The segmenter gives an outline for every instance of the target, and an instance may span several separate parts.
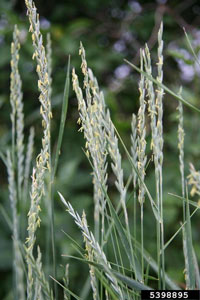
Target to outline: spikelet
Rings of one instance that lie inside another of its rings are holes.
[[[147,159],[146,154],[145,156],[146,145],[146,141],[145,137],[146,137],[145,116],[146,103],[145,102],[145,89],[144,82],[145,84],[144,75],[141,74],[141,78],[139,83],[139,87],[140,97],[139,96],[140,105],[138,113],[138,145],[137,149],[138,165],[138,172],[140,173],[140,177],[142,178],[142,181],[144,181],[145,173],[145,167]],[[141,180],[138,180],[139,188],[139,194],[138,199],[141,205],[144,201],[144,197],[145,191],[144,186],[141,181]],[[142,72],[143,70],[143,61],[142,52],[140,52],[140,59],[141,66],[140,68]]]
[[[183,124],[183,106],[181,102],[179,102],[178,109],[177,107],[179,113],[178,116],[179,123],[178,124],[178,140],[179,158],[180,170],[181,176],[182,192],[182,196],[185,197],[185,184],[184,167],[184,136],[185,136]],[[179,93],[180,95],[181,93],[181,89]]]
[[[200,171],[196,171],[195,167],[190,162],[190,175],[188,177],[188,184],[192,186],[192,188],[190,192],[191,196],[193,196],[197,194],[198,195],[200,195]]]
[[[152,136],[151,147],[153,151],[154,157],[154,162],[156,166],[156,174],[158,170],[158,147],[157,142],[158,144],[157,133],[157,113],[155,99],[155,94],[153,85],[152,81],[147,78],[146,78],[145,82],[146,84],[148,103],[148,110],[150,118]],[[151,59],[149,49],[147,45],[145,45],[145,50],[143,50],[143,57],[144,61],[145,69],[148,75],[151,76],[152,74]]]
[[[137,126],[136,124],[137,120],[135,114],[132,114],[131,129],[131,153],[134,165],[137,165]],[[133,185],[134,189],[136,188],[136,184],[137,174],[133,168]]]

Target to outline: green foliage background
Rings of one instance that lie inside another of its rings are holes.
[[[52,144],[56,144],[61,109],[61,105],[66,71],[68,54],[71,54],[72,64],[80,74],[80,59],[78,55],[79,44],[81,40],[86,50],[88,64],[93,70],[105,95],[106,102],[111,111],[113,120],[128,147],[130,144],[130,125],[132,112],[137,113],[138,103],[138,74],[132,72],[122,59],[126,58],[138,65],[138,51],[147,41],[152,53],[152,57],[156,63],[156,44],[158,27],[162,19],[164,23],[164,40],[165,44],[164,57],[164,83],[171,88],[177,90],[182,84],[184,99],[199,107],[200,90],[199,79],[200,70],[195,64],[187,46],[182,27],[185,27],[187,31],[194,41],[194,45],[197,55],[200,48],[200,6],[197,1],[124,1],[92,0],[56,1],[35,1],[37,7],[40,14],[43,34],[51,33],[53,52],[53,91],[52,102],[53,110],[52,133]],[[23,93],[26,131],[32,124],[36,129],[35,156],[38,152],[42,131],[40,122],[37,83],[37,77],[35,71],[35,62],[31,60],[33,50],[30,35],[28,31],[29,26],[26,14],[24,1],[14,1],[0,0],[0,45],[1,49],[0,60],[0,108],[0,150],[4,152],[11,139],[10,106],[9,100],[10,46],[14,24],[17,23],[20,30],[21,47],[20,70],[23,82]],[[56,180],[56,187],[73,205],[80,212],[85,209],[91,229],[93,229],[91,169],[83,152],[84,141],[77,124],[78,114],[75,95],[71,88],[68,114],[58,173]],[[164,102],[164,182],[165,236],[166,242],[178,228],[181,220],[181,202],[167,193],[181,194],[177,144],[177,114],[176,110],[177,101],[166,94]],[[72,236],[77,241],[82,243],[81,234],[76,228],[71,219],[65,212],[57,196],[55,202],[56,206],[55,217],[58,272],[58,279],[63,277],[63,269],[60,264],[64,265],[69,261],[60,254],[71,255],[75,253],[68,238],[63,234],[62,229]],[[12,242],[11,233],[4,217],[0,214],[0,299],[10,299],[12,259]],[[200,138],[199,123],[199,117],[184,106],[184,122],[186,134],[185,141],[185,157],[187,171],[190,160],[199,169],[199,142]],[[181,236],[178,236],[166,251],[167,270],[177,283],[181,284],[183,277],[184,262],[181,252]],[[76,288],[77,294],[83,288],[82,275],[87,271],[87,267],[70,260],[70,288]],[[152,254],[155,252],[154,235],[155,226],[147,203],[145,210],[145,246]],[[0,165],[1,192],[0,201],[10,216],[10,205],[8,197],[7,176],[5,168],[1,160]],[[42,219],[42,226],[38,233],[38,238],[42,246],[44,264],[47,256],[45,250],[45,226],[49,222],[43,206]],[[200,223],[197,215],[193,220],[194,228],[193,234],[194,244],[198,256],[200,252],[198,230]],[[153,179],[154,175],[150,163],[147,170],[147,182],[150,192],[154,195]],[[109,184],[113,186],[112,199],[116,204],[114,183],[115,177],[109,176]],[[130,170],[125,154],[123,164],[127,177]],[[131,216],[133,209],[130,204],[129,211]],[[150,144],[147,149],[150,153]]]

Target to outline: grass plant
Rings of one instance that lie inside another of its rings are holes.
[[[34,129],[31,128],[27,144],[24,134],[24,119],[22,95],[22,86],[18,66],[20,45],[18,28],[14,27],[13,40],[11,47],[11,62],[10,93],[12,136],[11,145],[8,149],[6,155],[0,154],[8,170],[8,185],[12,216],[11,221],[3,206],[1,212],[7,220],[12,231],[13,249],[13,294],[16,299],[40,300],[47,299],[61,299],[57,289],[57,284],[63,288],[62,299],[92,299],[96,300],[109,299],[140,299],[139,290],[164,289],[182,289],[179,285],[168,276],[165,265],[166,248],[182,230],[184,262],[185,260],[185,289],[194,289],[200,286],[199,270],[193,244],[191,218],[200,206],[190,199],[188,189],[191,184],[190,195],[200,194],[200,172],[191,164],[189,177],[185,176],[184,155],[184,128],[183,109],[185,105],[199,113],[200,111],[182,97],[181,92],[175,93],[163,84],[163,26],[162,22],[158,33],[157,72],[156,78],[152,73],[153,65],[148,45],[140,51],[140,68],[127,61],[140,75],[139,88],[139,107],[137,115],[132,115],[130,142],[131,146],[130,153],[120,136],[113,122],[103,94],[92,71],[88,66],[84,46],[80,43],[81,70],[83,77],[83,87],[73,67],[72,74],[72,85],[78,101],[78,123],[86,141],[84,152],[92,171],[94,215],[94,233],[89,228],[86,214],[83,209],[82,218],[70,203],[59,192],[59,197],[81,232],[83,240],[82,246],[70,238],[78,255],[72,258],[89,266],[89,275],[85,285],[84,296],[80,296],[70,290],[70,267],[66,263],[62,284],[57,277],[56,249],[55,238],[54,203],[56,187],[55,181],[67,114],[70,83],[70,56],[68,62],[59,133],[55,153],[52,151],[51,130],[52,110],[51,112],[52,74],[51,63],[52,55],[50,34],[47,38],[47,46],[40,30],[39,14],[32,0],[25,0],[34,50],[33,57],[37,64],[36,70],[38,78],[39,99],[43,133],[40,150],[32,167],[34,139]],[[181,190],[181,195],[175,195],[183,204],[183,223],[168,241],[165,241],[165,222],[163,194],[163,149],[164,145],[163,128],[163,111],[164,91],[170,94],[179,101],[178,110],[178,142]],[[149,205],[146,200],[149,199],[155,224],[157,251],[153,258],[147,251],[144,236],[145,205]],[[48,266],[43,267],[41,251],[37,241],[36,232],[41,225],[40,213],[41,207],[50,208],[47,214],[49,221],[47,232],[46,252],[42,253]],[[149,163],[148,168],[155,168],[155,198],[150,192],[146,182],[146,172],[148,157],[146,149],[147,139],[147,125],[151,132],[151,155],[154,161]],[[29,203],[26,241],[24,241],[24,229],[20,230],[20,221],[27,215],[26,207]],[[127,156],[130,166],[130,175],[127,183],[124,175],[123,156]],[[110,191],[109,178],[114,175],[117,198]],[[195,210],[191,214],[191,206],[195,206]],[[42,205],[46,196],[46,206]],[[30,181],[30,170],[32,169],[32,175]],[[124,153],[120,150],[121,145]]]

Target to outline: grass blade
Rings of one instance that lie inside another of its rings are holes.
[[[5,220],[10,230],[12,231],[13,225],[11,220],[2,204],[0,204],[0,209],[1,213]]]
[[[195,59],[195,60],[199,66],[200,68],[200,62],[197,56],[191,43],[187,33],[185,29],[186,28],[183,28],[185,36],[186,36],[186,39],[190,49]]]
[[[136,290],[153,290],[153,289],[137,281],[132,279],[132,278],[125,276],[115,271],[114,272],[115,276],[128,286],[133,289]]]
[[[70,84],[70,54],[68,58],[67,72],[65,84],[63,99],[62,109],[60,125],[58,139],[56,151],[54,163],[54,167],[52,177],[54,180],[57,169],[58,161],[58,160],[62,142],[64,130],[66,118],[68,107],[69,90]]]
[[[51,175],[50,185],[49,196],[51,200],[51,233],[52,245],[53,259],[53,263],[54,277],[56,277],[57,272],[56,263],[55,242],[55,236],[54,215],[54,190],[52,185],[54,181],[57,169],[59,156],[62,142],[65,124],[68,106],[69,89],[70,83],[69,77],[70,67],[70,55],[68,58],[67,72],[64,90],[61,117],[59,132],[57,145],[56,150],[54,163],[53,168]],[[56,286],[55,288],[56,293],[56,297],[57,299],[57,295]]]
[[[147,252],[144,248],[144,258],[147,264],[149,264],[153,271],[154,270],[157,274],[158,272],[158,267],[156,262],[151,256],[148,251]],[[170,289],[176,290],[180,290],[180,287],[173,282],[169,276],[165,273],[165,281],[167,285]],[[141,246],[139,242],[138,241],[134,241],[134,238],[132,238],[135,244],[136,248],[140,251],[141,251]]]
[[[72,296],[76,299],[78,300],[82,300],[82,299],[72,292],[58,281],[50,275],[49,277],[53,280],[65,290]]]
[[[183,197],[177,195],[172,193],[168,193],[168,194],[173,196],[177,198],[186,202],[187,204],[187,202],[193,206],[199,209],[200,209],[200,202],[197,203],[193,201]]]
[[[125,231],[117,214],[116,213],[114,208],[108,196],[106,195],[107,196],[106,198],[108,203],[112,218],[117,229],[117,231],[120,237],[122,244],[127,255],[130,261],[132,267],[135,273],[136,278],[141,281],[142,279],[141,268],[136,258],[135,257],[133,262],[132,260],[131,251],[129,242]]]
[[[187,222],[188,221],[185,221],[174,234],[168,241],[169,242],[166,242],[163,250],[165,250],[174,239],[177,235],[182,229],[185,225]],[[198,209],[197,207],[190,216],[190,218],[195,214]]]
[[[125,58],[124,61],[128,64],[134,69],[138,72],[144,75],[145,76],[154,83],[161,88],[165,90],[165,92],[166,92],[174,97],[179,101],[183,103],[185,105],[197,112],[200,113],[200,109],[199,109],[191,104],[192,103],[187,102],[183,97],[177,94],[171,90],[163,84],[157,81],[156,79],[149,75],[145,72],[141,70],[136,66],[127,60]]]

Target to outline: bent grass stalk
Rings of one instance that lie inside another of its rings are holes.
[[[64,197],[59,193],[60,198],[63,203],[66,207],[69,213],[73,218],[76,224],[81,230],[83,235],[91,246],[94,252],[95,257],[97,261],[97,262],[102,263],[103,267],[105,268],[105,272],[107,277],[111,283],[111,285],[118,296],[120,300],[124,299],[123,296],[121,289],[118,284],[117,280],[113,274],[111,266],[107,259],[105,254],[101,248],[99,244],[95,239],[92,233],[92,232],[89,231],[87,226],[86,225],[81,219],[78,213],[74,211],[74,210],[70,203],[65,201]]]
[[[89,274],[90,272],[91,285],[93,293],[93,300],[97,300],[99,299],[98,290],[98,285],[97,280],[95,276],[95,270],[94,266],[90,265],[89,266],[89,270],[90,268]],[[93,261],[93,256],[94,256],[92,247],[85,236],[84,237],[85,247],[87,252],[87,256],[89,261]],[[83,226],[88,228],[86,217],[86,215],[84,211],[83,210],[82,217],[82,223],[85,225]]]

